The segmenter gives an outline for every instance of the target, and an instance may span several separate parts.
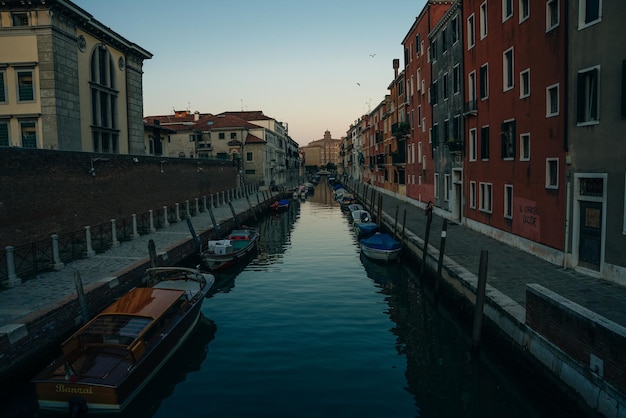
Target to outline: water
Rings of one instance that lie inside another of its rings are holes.
[[[480,359],[473,359],[467,354],[470,343],[467,332],[450,319],[445,310],[433,304],[410,264],[396,263],[386,266],[374,263],[361,256],[347,217],[333,201],[329,187],[322,183],[306,202],[293,202],[288,212],[262,219],[256,226],[261,232],[259,251],[242,270],[216,275],[218,289],[204,302],[202,319],[189,340],[121,416],[126,417],[416,417],[521,417],[571,416],[563,407],[540,397],[507,373],[501,364],[482,355]],[[29,388],[25,388],[17,398],[34,402]]]

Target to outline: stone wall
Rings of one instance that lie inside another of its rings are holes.
[[[1,148],[0,153],[0,248],[10,245],[15,247],[37,241],[48,240],[52,234],[63,234],[84,230],[84,227],[104,224],[115,218],[119,219],[172,205],[237,187],[237,169],[228,161],[222,161],[105,154],[13,148]],[[89,174],[93,163],[94,175]]]

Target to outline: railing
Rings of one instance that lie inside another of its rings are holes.
[[[23,281],[35,278],[37,274],[54,270],[56,262],[66,263],[88,257],[94,254],[104,253],[114,245],[114,241],[129,241],[139,235],[149,234],[155,229],[161,229],[169,224],[184,221],[187,211],[191,217],[221,202],[223,203],[244,194],[242,189],[221,192],[206,198],[206,208],[204,201],[186,201],[182,204],[175,204],[161,207],[157,210],[150,211],[111,221],[64,234],[54,236],[54,242],[58,244],[58,260],[55,259],[53,239],[39,241],[19,246],[12,247],[10,264],[14,264],[14,271],[9,271],[7,260],[8,251],[4,249],[0,250],[0,284],[10,279],[9,275],[14,274]],[[90,243],[87,238],[89,234]]]

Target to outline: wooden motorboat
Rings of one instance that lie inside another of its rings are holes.
[[[248,254],[255,250],[259,239],[259,234],[254,228],[233,230],[225,239],[219,240],[209,240],[206,249],[200,252],[200,257],[205,267],[212,271],[223,269],[231,266],[244,260]]]
[[[173,267],[148,269],[148,286],[135,288],[102,311],[61,344],[62,354],[33,379],[41,409],[74,413],[73,409],[98,413],[107,412],[118,412],[124,409],[183,343],[196,324],[201,314],[200,309],[206,294],[213,284],[215,278],[210,274],[201,272],[196,269]]]
[[[401,250],[401,243],[388,234],[379,232],[377,232],[369,238],[359,240],[361,251],[364,255],[371,259],[386,262],[398,259],[399,254]]]

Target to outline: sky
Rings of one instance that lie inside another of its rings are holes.
[[[388,86],[394,79],[393,59],[398,58],[403,66],[403,40],[425,4],[425,0],[314,0],[191,0],[176,2],[162,0],[140,1],[118,0],[72,0],[108,28],[153,54],[151,59],[143,61],[144,116],[172,114],[174,110],[189,110],[215,114],[227,111],[262,111],[265,115],[287,124],[290,137],[301,145],[323,138],[325,130],[330,131],[332,139],[340,139],[357,119],[377,106],[388,92]]]

